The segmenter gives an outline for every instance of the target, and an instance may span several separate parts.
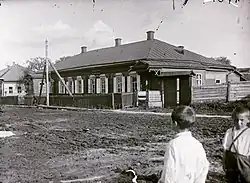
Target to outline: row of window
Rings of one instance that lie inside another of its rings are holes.
[[[198,73],[196,75],[196,84],[197,86],[201,86],[202,84],[202,74]],[[216,79],[215,82],[215,84],[221,84],[221,80],[220,79]]]
[[[17,89],[18,93],[22,93],[22,89],[21,86],[18,86]],[[9,88],[8,91],[9,89],[9,94],[13,94],[13,87],[9,87]]]
[[[96,78],[90,78],[89,81],[89,93],[96,93],[97,85]],[[122,84],[123,86],[122,76],[116,76],[116,91],[117,93],[121,93],[122,91]],[[99,85],[100,89],[100,93],[106,93],[106,87],[107,87],[106,83],[107,81],[105,77],[102,77],[101,76]],[[130,77],[131,81],[130,79],[132,90],[132,92],[135,92],[137,89],[137,77],[133,75],[131,76]],[[76,87],[77,93],[83,93],[83,87],[84,83],[82,83],[87,81],[81,80],[77,80],[77,89]],[[68,86],[71,92],[72,92],[73,86],[73,81],[69,81]],[[61,85],[61,91],[65,91],[63,85]]]

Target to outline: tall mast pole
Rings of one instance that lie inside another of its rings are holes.
[[[46,66],[46,103],[48,107],[49,105],[49,91],[50,93],[49,88],[50,90],[49,83],[49,72],[48,65],[49,67],[48,56],[48,41],[46,38],[45,45],[45,52]]]

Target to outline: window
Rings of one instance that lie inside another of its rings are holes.
[[[21,86],[18,86],[17,91],[18,89],[18,93],[22,93],[22,89]]]
[[[137,90],[137,79],[136,75],[132,75],[134,76],[131,76],[132,88],[132,92],[136,92]]]
[[[73,82],[71,79],[69,82],[68,88],[69,87],[70,92],[72,92]]]
[[[201,84],[202,86],[202,74],[196,74],[196,85],[200,86]]]
[[[221,80],[220,79],[216,79],[215,82],[217,84],[221,84]]]
[[[82,88],[82,80],[77,80],[78,84],[78,93],[83,93]]]
[[[106,92],[105,87],[105,77],[101,77],[100,80],[100,84],[101,88],[100,86],[101,90],[101,91],[99,92],[104,93]]]
[[[65,90],[65,88],[62,82],[61,85],[61,93],[64,94],[65,92],[64,88]]]
[[[180,100],[180,86],[179,88],[180,84],[180,80],[178,77],[176,81],[177,83],[176,82],[177,86],[177,104],[179,104]]]
[[[96,87],[95,78],[91,78],[90,81],[90,93],[96,93]]]
[[[122,91],[122,76],[117,76],[116,79],[117,89],[117,93],[121,93]]]
[[[12,94],[13,92],[13,87],[9,87],[9,94]]]

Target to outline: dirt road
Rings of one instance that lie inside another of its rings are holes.
[[[117,178],[122,170],[132,167],[141,175],[157,174],[159,177],[163,164],[163,159],[165,143],[175,134],[171,129],[171,122],[169,116],[120,113],[109,113],[94,111],[77,112],[73,111],[51,110],[23,108],[6,108],[0,119],[2,129],[13,131],[16,135],[8,138],[0,138],[0,181],[9,183],[16,182],[71,182],[70,180],[81,182],[88,180],[92,182],[99,180],[102,182],[117,182]],[[206,150],[211,166],[207,182],[223,182],[223,176],[221,168],[221,160],[222,154],[221,141],[225,131],[230,125],[230,120],[221,118],[198,118],[196,126],[193,127],[194,136],[201,140]]]

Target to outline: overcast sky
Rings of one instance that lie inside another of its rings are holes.
[[[122,44],[138,41],[146,39],[146,31],[151,30],[155,31],[155,38],[176,45],[184,45],[186,49],[196,52],[209,57],[225,56],[231,59],[233,65],[240,67],[250,67],[250,0],[241,0],[240,9],[226,3],[210,2],[203,5],[203,0],[190,0],[185,8],[181,8],[182,0],[175,0],[176,10],[172,9],[172,0],[95,0],[95,6],[91,0],[13,0],[0,0],[2,4],[0,8],[0,70],[8,64],[15,62],[21,64],[31,57],[44,56],[45,52],[44,46],[46,37],[49,41],[49,57],[53,60],[63,56],[71,56],[80,53],[80,47],[84,45],[90,50],[114,45],[114,39],[118,37],[122,38]],[[155,30],[160,24],[158,31]]]

